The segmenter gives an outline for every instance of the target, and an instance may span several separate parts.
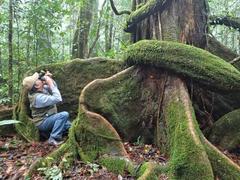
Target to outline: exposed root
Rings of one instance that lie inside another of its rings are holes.
[[[226,156],[219,150],[214,146],[204,137],[202,137],[204,145],[212,166],[214,173],[215,177],[221,177],[221,179],[240,179],[240,167],[230,159]]]
[[[81,111],[85,114],[88,121],[91,125],[90,125],[92,130],[96,129],[97,128],[103,128],[104,126],[105,131],[112,135],[110,136],[105,136],[102,134],[97,134],[95,133],[96,136],[101,136],[101,137],[110,141],[115,141],[114,145],[116,146],[116,149],[118,149],[118,155],[128,157],[127,153],[124,147],[120,137],[119,135],[113,126],[102,116],[96,113],[92,112],[87,109],[87,103],[85,100],[85,95],[88,90],[89,89],[94,88],[99,86],[99,84],[103,84],[105,82],[111,81],[119,77],[120,76],[125,74],[133,70],[133,66],[129,68],[124,70],[108,78],[104,79],[97,79],[93,81],[86,86],[84,88],[80,96],[80,107]],[[113,155],[117,155],[115,151]]]
[[[193,105],[189,103],[191,102],[189,96],[189,95],[187,91],[186,85],[182,83],[180,84],[182,84],[179,88],[179,93],[181,98],[183,102],[183,104],[185,108],[186,118],[187,116],[188,126],[189,130],[192,135],[193,139],[194,139],[195,143],[199,145],[201,143],[199,137],[197,137],[197,134],[194,126],[193,119],[193,110],[192,108],[190,110],[190,107],[192,107],[192,106]]]

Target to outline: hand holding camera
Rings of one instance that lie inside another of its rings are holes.
[[[48,77],[52,77],[52,74],[47,70],[41,70],[39,73],[39,78],[37,78],[43,81],[45,81],[45,79],[48,75]]]
[[[46,70],[41,70],[39,73],[39,78],[40,80],[45,82],[50,88],[53,87],[53,80],[52,77],[51,79],[52,75],[48,70],[44,71]]]

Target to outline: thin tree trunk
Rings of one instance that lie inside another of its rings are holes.
[[[109,12],[110,14],[109,9],[109,4],[108,4],[107,8],[106,12],[107,10],[107,15],[105,23],[105,51],[106,53],[109,49],[108,48],[108,43],[109,29],[109,19],[110,17]]]
[[[65,52],[65,44],[64,37],[62,37],[62,60],[64,60]]]
[[[112,47],[113,31],[113,23],[114,13],[111,11],[107,10],[108,12],[107,11],[108,15],[107,20],[105,26],[105,52],[109,51]],[[110,9],[110,7],[107,8]]]
[[[92,21],[93,11],[92,13],[95,3],[96,5],[96,0],[91,0],[89,1],[84,1],[82,6],[80,9],[80,11],[77,24],[77,29],[75,32],[73,42],[72,54],[72,58],[83,58],[87,57],[88,53],[88,38]]]
[[[37,28],[37,24],[35,21],[34,26],[34,31],[35,35],[34,33],[35,45],[34,43],[35,48],[34,46],[35,52],[35,67],[39,66],[38,65],[38,39],[37,35],[38,33]]]
[[[30,38],[31,27],[30,23],[29,23],[27,31],[27,35],[28,39],[27,38],[26,52],[26,64],[29,64],[30,60],[30,41],[31,43],[29,36]]]
[[[13,0],[9,0],[9,24],[8,41],[9,58],[8,65],[8,95],[11,100],[11,105],[13,102],[13,46],[12,42],[13,36]]]
[[[107,1],[108,0],[104,0],[103,5],[102,3],[102,7],[99,13],[99,17],[98,18],[98,13],[95,12],[94,16],[95,22],[93,22],[93,24],[95,23],[98,25],[93,26],[92,29],[97,29],[96,32],[95,39],[91,42],[93,43],[89,46],[89,50],[88,53],[86,57],[89,58],[91,56],[97,56],[97,51],[95,50],[94,52],[94,49],[97,44],[98,40],[100,36],[100,32],[102,24],[103,23],[102,18],[104,7]],[[98,8],[97,8],[98,6],[94,7],[96,8],[96,12]]]
[[[1,51],[1,45],[0,45],[0,79],[3,79],[3,63],[2,63],[2,51]],[[0,43],[1,44],[1,43]]]
[[[110,27],[109,31],[110,29],[109,34],[108,47],[110,50],[112,48],[113,36],[113,27],[114,29],[113,24],[113,19],[111,19],[110,23]],[[112,18],[114,16],[113,12],[112,14]]]
[[[240,31],[238,34],[238,54],[240,54]]]
[[[19,25],[19,21],[17,17],[18,16],[15,16],[17,27],[17,54],[18,68],[17,66],[18,71],[17,76],[17,92],[19,92],[21,81],[21,73],[22,75],[21,69],[21,65],[20,60],[21,62],[20,51],[20,38]]]

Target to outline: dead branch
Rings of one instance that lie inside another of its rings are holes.
[[[233,60],[228,63],[233,64],[239,61],[240,61],[240,56],[237,57],[233,59]]]
[[[118,10],[117,10],[113,1],[114,0],[110,0],[111,7],[113,11],[115,14],[116,15],[121,15],[126,14],[130,15],[132,13],[129,11],[125,10],[118,12]]]

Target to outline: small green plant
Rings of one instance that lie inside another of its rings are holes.
[[[94,163],[89,163],[88,161],[87,166],[91,168],[87,170],[89,171],[92,176],[93,174],[93,173],[97,172],[99,170],[100,166],[99,165]]]
[[[134,145],[138,146],[142,146],[144,144],[144,140],[142,136],[138,136],[137,141],[133,143]]]
[[[42,168],[38,168],[38,171],[42,172],[45,176],[46,179],[53,180],[62,180],[63,178],[63,176],[60,168],[56,166],[54,166],[50,168],[46,167]]]
[[[0,104],[9,104],[11,102],[11,98],[7,97],[4,97],[0,99]]]

